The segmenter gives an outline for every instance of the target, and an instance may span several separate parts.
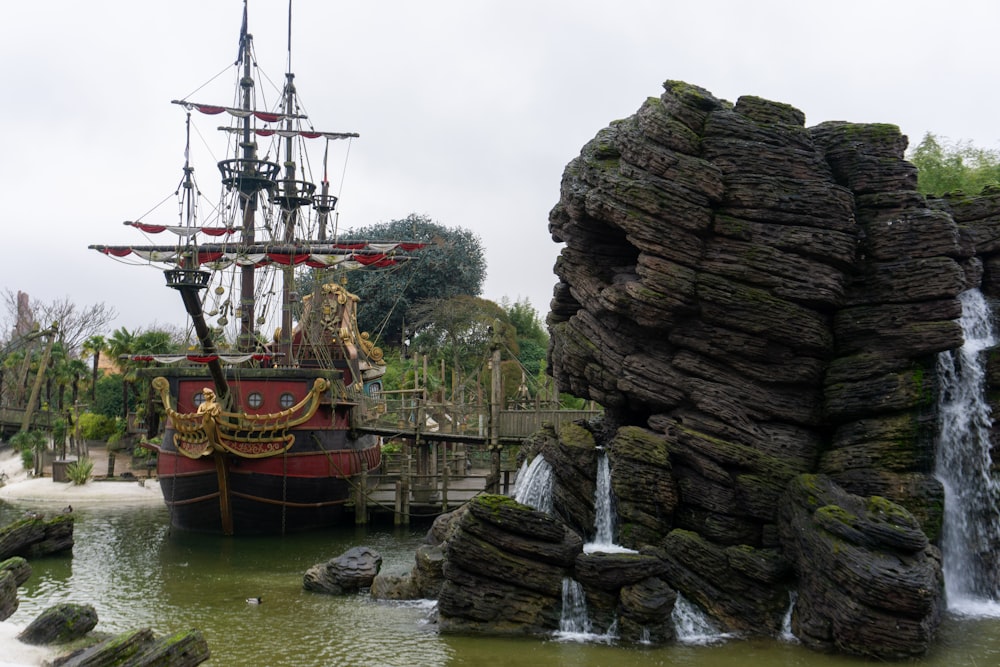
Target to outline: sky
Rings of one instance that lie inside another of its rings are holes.
[[[630,116],[668,80],[682,80],[731,101],[748,94],[790,104],[805,113],[807,126],[833,120],[897,124],[914,147],[926,133],[1000,150],[996,69],[1000,59],[1000,2],[982,1],[866,0],[809,1],[743,0],[390,0],[372,1],[293,0],[291,65],[301,98],[317,130],[359,132],[330,178],[341,192],[339,228],[346,230],[421,214],[446,227],[469,228],[481,238],[487,260],[486,299],[528,300],[544,319],[556,279],[552,270],[560,248],[548,234],[547,217],[558,200],[561,172],[587,141],[614,120]],[[0,115],[6,159],[0,161],[3,236],[0,287],[46,302],[66,298],[82,306],[103,302],[119,311],[112,328],[185,324],[178,294],[165,287],[160,269],[124,266],[86,247],[93,243],[144,243],[123,220],[177,224],[176,208],[143,217],[176,189],[183,164],[183,111],[170,100],[219,101],[192,93],[218,73],[229,87],[228,68],[236,58],[242,1],[24,0],[0,8]],[[262,69],[279,83],[286,66],[288,1],[250,0],[249,23]],[[194,164],[200,183],[214,179],[214,163]]]

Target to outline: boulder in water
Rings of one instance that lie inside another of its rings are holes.
[[[325,563],[315,565],[307,570],[304,576],[303,586],[305,590],[336,595],[355,593],[361,589],[370,587],[381,566],[382,558],[378,552],[368,547],[354,547]]]
[[[54,667],[139,667],[148,666],[171,667],[193,667],[204,662],[210,658],[209,647],[201,632],[196,630],[183,631],[167,637],[157,638],[149,627],[112,637],[90,647],[79,650],[59,658],[52,663]]]
[[[37,617],[18,635],[18,639],[24,643],[36,645],[43,645],[68,642],[84,636],[97,625],[98,619],[96,610],[93,606],[70,603],[60,603],[45,610]]]

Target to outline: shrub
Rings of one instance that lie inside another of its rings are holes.
[[[83,412],[79,418],[80,430],[81,434],[85,439],[92,440],[106,440],[117,432],[117,428],[116,419],[100,414],[89,412]]]
[[[39,431],[21,431],[12,437],[10,441],[11,445],[20,452],[23,468],[31,470],[34,465],[34,457],[36,452],[41,453],[46,444],[46,439],[43,433]]]
[[[92,473],[94,465],[92,460],[86,457],[84,457],[78,460],[70,462],[66,467],[66,472],[67,476],[74,485],[83,485],[87,483]]]

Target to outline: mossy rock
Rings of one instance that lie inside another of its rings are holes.
[[[96,610],[93,606],[70,603],[60,603],[45,610],[18,635],[18,639],[25,643],[35,645],[43,645],[65,643],[79,638],[87,634],[97,625],[98,619]]]

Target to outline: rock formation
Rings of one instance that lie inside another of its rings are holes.
[[[210,652],[206,641],[200,631],[190,630],[159,638],[148,627],[111,637],[96,644],[59,658],[51,663],[56,667],[193,667],[210,659]]]
[[[43,645],[68,642],[82,637],[91,631],[97,625],[98,619],[96,610],[92,605],[69,603],[59,603],[46,609],[37,617],[18,635],[18,639],[24,643],[36,645]]]
[[[11,523],[0,529],[0,561],[17,555],[29,559],[71,550],[73,546],[74,515],[68,513],[58,514],[49,519],[40,513],[33,512],[19,520]]]
[[[14,614],[19,607],[18,588],[29,579],[32,571],[29,563],[21,557],[12,557],[0,562],[0,621],[4,621]]]
[[[943,489],[932,473],[937,430],[935,356],[962,345],[960,292],[976,286],[995,298],[1000,292],[1000,191],[928,200],[916,190],[916,169],[903,158],[907,140],[894,125],[827,122],[807,129],[803,113],[786,104],[744,96],[733,105],[689,84],[668,80],[663,94],[600,132],[567,167],[549,228],[555,241],[565,244],[554,269],[559,279],[551,306],[549,367],[560,388],[604,406],[604,420],[544,437],[534,449],[554,466],[554,514],[583,537],[592,530],[596,445],[608,451],[620,525],[618,541],[658,561],[657,578],[695,603],[728,630],[776,635],[788,607],[789,591],[799,591],[793,628],[808,646],[884,658],[918,655],[928,648],[940,618],[943,590],[937,541],[941,530]],[[454,547],[447,546],[441,615],[481,605],[481,599],[457,594],[488,579],[511,582],[506,553],[487,531],[465,531],[464,522]],[[551,626],[556,579],[572,566],[558,561],[536,572],[538,601],[525,627]],[[990,382],[1000,387],[1000,366],[992,364]],[[491,547],[464,550],[473,538]],[[496,595],[520,595],[501,586]]]
[[[305,590],[337,595],[357,592],[361,589],[370,587],[381,566],[382,558],[378,552],[368,547],[353,547],[342,554],[324,563],[317,564],[307,570],[304,576],[303,586]]]

